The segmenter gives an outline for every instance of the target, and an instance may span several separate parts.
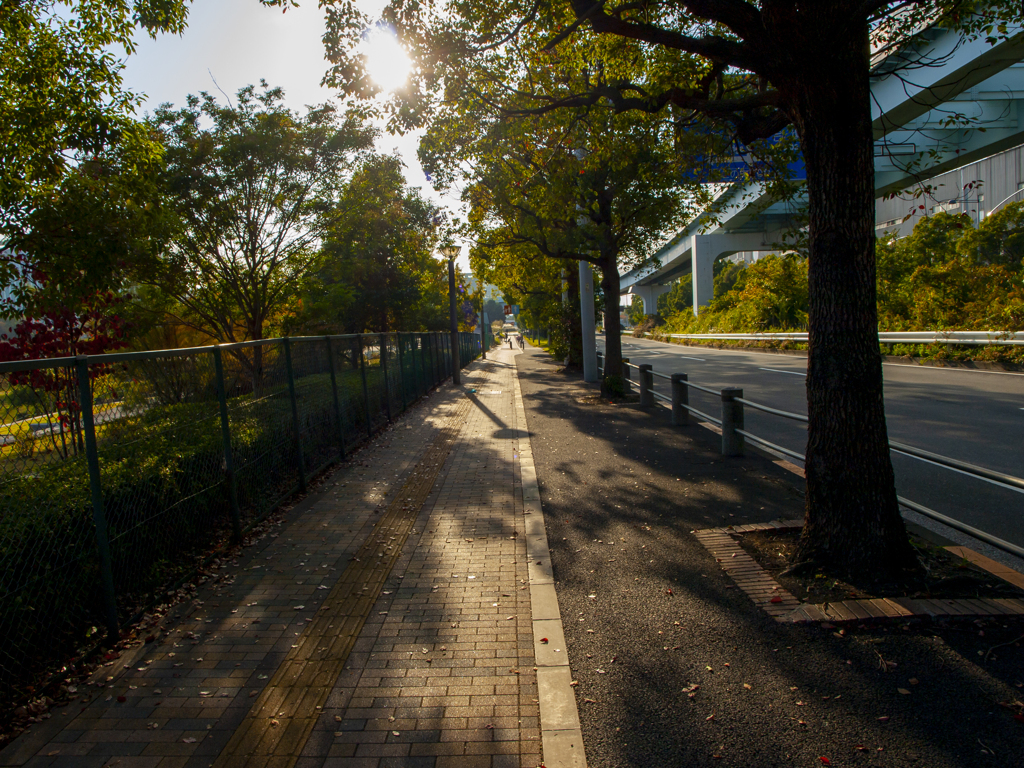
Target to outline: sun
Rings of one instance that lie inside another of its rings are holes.
[[[407,81],[412,65],[410,58],[400,44],[394,32],[386,27],[377,27],[368,32],[364,40],[364,51],[367,72],[373,81],[386,93],[391,93],[402,87]]]

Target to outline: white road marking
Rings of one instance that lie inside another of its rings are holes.
[[[807,373],[796,372],[776,369],[766,368],[759,368],[759,370],[788,374],[793,375],[805,376],[806,378]]]
[[[993,371],[977,369],[940,366],[927,366],[911,364],[903,364],[884,362],[882,365],[898,367],[908,367],[915,368],[919,370],[937,370],[954,372],[975,373],[982,373],[998,375],[1024,376],[1024,373],[999,371]]]
[[[683,355],[678,355],[677,357],[684,359],[688,359],[702,362],[706,361],[705,359],[701,358],[692,357]]]

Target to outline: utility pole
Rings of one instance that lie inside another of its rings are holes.
[[[596,349],[593,275],[592,265],[588,262],[579,261],[579,292],[581,307],[581,321],[582,349],[584,376],[586,382],[594,383],[598,381],[597,356]]]
[[[450,319],[452,370],[453,385],[461,385],[460,361],[459,353],[458,322],[456,312],[456,287],[454,266],[455,258],[459,255],[460,246],[448,245],[441,248],[442,253],[448,260]]]

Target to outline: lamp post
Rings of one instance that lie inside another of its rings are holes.
[[[461,385],[458,328],[458,323],[456,313],[456,289],[454,263],[460,252],[460,246],[446,245],[441,248],[441,252],[448,260],[449,301],[450,309],[451,351],[453,384]]]

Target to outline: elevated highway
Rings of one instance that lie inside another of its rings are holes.
[[[990,46],[984,39],[969,41],[950,31],[930,27],[917,35],[914,45],[896,52],[877,51],[872,84],[872,109],[875,138],[875,192],[877,198],[906,188],[917,182],[1024,143],[1024,30]],[[669,289],[669,283],[686,274],[693,273],[693,305],[695,313],[713,297],[713,263],[719,258],[743,251],[774,250],[793,226],[805,199],[800,196],[786,201],[773,200],[762,183],[738,182],[724,190],[717,201],[722,208],[716,216],[701,214],[663,246],[651,260],[620,277],[621,292],[641,296],[647,314],[655,313],[657,297]]]

